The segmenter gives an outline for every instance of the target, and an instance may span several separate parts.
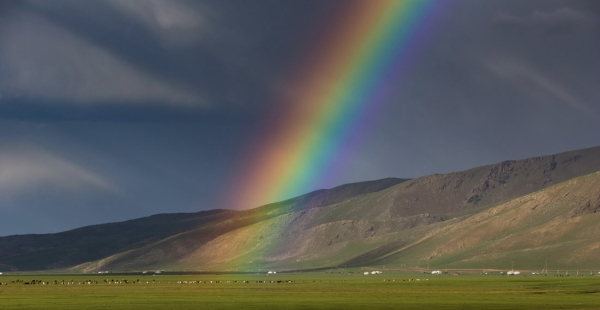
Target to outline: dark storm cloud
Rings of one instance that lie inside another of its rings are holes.
[[[142,69],[130,63],[108,50],[85,39],[59,24],[32,11],[18,9],[2,22],[7,26],[2,29],[3,44],[0,48],[1,61],[5,69],[0,76],[2,100],[9,100],[22,98],[53,102],[66,102],[80,105],[99,102],[114,101],[137,104],[148,102],[159,102],[164,104],[185,105],[207,105],[202,95],[190,90],[184,86],[155,75],[148,74]]]
[[[230,0],[224,1],[89,0],[33,1],[0,1],[0,209],[3,218],[0,235],[64,230],[90,224],[121,220],[167,212],[187,212],[226,207],[218,199],[228,194],[236,170],[257,143],[255,133],[269,123],[272,107],[288,103],[283,99],[294,90],[293,78],[321,41],[335,15],[347,1]],[[420,39],[423,45],[410,60],[396,93],[364,135],[366,139],[343,155],[346,165],[338,178],[320,186],[331,187],[350,182],[389,177],[411,177],[460,170],[511,159],[550,154],[599,144],[600,121],[599,56],[600,52],[598,1],[505,1],[461,0],[448,2],[430,26],[431,32]]]
[[[136,105],[149,106],[158,113],[141,113],[155,120],[161,118],[173,120],[173,116],[201,114],[206,109],[230,109],[255,110],[270,104],[290,87],[285,82],[289,69],[297,65],[298,54],[309,49],[302,44],[316,30],[331,6],[313,1],[298,3],[275,1],[265,1],[261,7],[244,1],[221,2],[217,1],[72,1],[68,0],[53,2],[30,0],[5,4],[6,8],[0,31],[3,39],[0,49],[0,110],[4,112],[0,117],[27,119],[27,110],[38,110],[38,106],[46,104],[58,107],[60,111],[46,114],[48,120],[57,115],[65,115],[69,118],[80,116],[84,119],[103,119],[111,112],[119,119]],[[154,106],[165,106],[164,112]],[[308,13],[309,24],[304,20]]]
[[[57,231],[94,223],[127,219],[155,213],[193,211],[218,207],[216,199],[228,182],[227,177],[252,143],[247,136],[263,119],[264,109],[274,104],[274,100],[286,86],[282,78],[288,74],[284,68],[294,67],[291,54],[302,52],[293,42],[300,42],[310,36],[305,30],[315,27],[327,11],[311,12],[311,8],[323,7],[315,1],[299,3],[266,1],[264,6],[257,6],[246,1],[67,1],[3,1],[0,22],[0,161],[3,221],[0,234]],[[306,14],[311,25],[304,26]]]

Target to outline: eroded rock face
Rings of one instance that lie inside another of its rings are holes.
[[[588,214],[600,212],[600,196],[599,196],[594,199],[590,199],[585,202],[574,207],[572,211],[570,212],[568,216],[571,217],[576,217],[586,215]]]
[[[467,204],[492,203],[521,196],[534,191],[580,176],[595,172],[600,170],[600,147],[548,156],[536,157],[517,161],[509,160],[490,166],[486,175],[479,179],[479,183],[474,187],[464,200]]]

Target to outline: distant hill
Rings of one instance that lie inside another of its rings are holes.
[[[14,235],[0,238],[0,270],[43,270],[70,267],[79,264],[104,258],[116,254],[156,244],[165,239],[189,231],[208,231],[200,236],[197,241],[213,238],[218,235],[241,227],[295,210],[314,208],[327,204],[342,201],[354,196],[381,190],[405,181],[404,179],[389,178],[380,180],[343,185],[329,190],[320,190],[285,201],[246,211],[220,210],[203,211],[195,213],[162,214],[121,222],[88,226],[60,233],[46,234]]]
[[[37,270],[58,269],[77,271],[163,269],[168,270],[210,270],[305,269],[335,266],[355,266],[386,265],[391,266],[451,268],[514,267],[540,269],[546,264],[574,264],[591,267],[595,266],[600,249],[600,224],[598,220],[600,205],[600,146],[555,155],[508,161],[461,172],[427,176],[411,180],[394,178],[343,185],[332,189],[315,191],[292,199],[244,211],[216,210],[187,214],[164,214],[123,222],[90,226],[56,234],[9,236],[0,238],[0,270]]]

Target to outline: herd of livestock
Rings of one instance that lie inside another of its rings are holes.
[[[73,281],[73,279],[69,280],[65,280],[57,281],[59,280],[50,281],[34,280],[26,281],[17,279],[10,282],[10,284],[27,285],[86,285],[101,284],[96,280]],[[161,281],[151,280],[153,281],[143,281],[139,279],[134,280],[122,279],[118,280],[110,279],[105,279],[101,282],[105,284],[150,284],[161,283]],[[208,283],[212,284],[227,283],[227,284],[234,283],[250,283],[250,281],[242,280],[244,281],[231,281],[212,280],[208,281],[177,281],[177,284],[197,284]],[[261,281],[253,281],[256,283],[292,283],[292,280],[275,280],[265,281],[259,280]],[[9,282],[0,282],[0,285],[9,285]]]
[[[161,281],[151,280],[153,281],[143,281],[139,279],[134,280],[120,279],[105,279],[101,282],[94,280],[75,281],[73,279],[69,280],[62,280],[60,281],[56,280],[52,281],[32,280],[28,281],[20,280],[13,280],[10,284],[25,285],[85,285],[108,284],[150,284],[161,283]],[[237,283],[248,284],[253,282],[257,284],[264,284],[269,283],[273,284],[284,283],[293,283],[293,280],[262,280],[250,281],[244,280],[240,281],[234,280],[206,280],[208,281],[196,280],[188,281],[187,279],[182,281],[177,281],[176,284],[219,284],[223,283],[228,284],[233,284]],[[403,282],[420,281],[426,281],[429,279],[402,279]],[[383,279],[384,282],[396,282],[396,279]],[[9,285],[8,282],[0,282],[0,285]],[[169,280],[167,283],[171,283]]]

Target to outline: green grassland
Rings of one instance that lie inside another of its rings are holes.
[[[296,273],[280,273],[276,275],[254,274],[165,274],[161,275],[123,274],[7,274],[0,276],[0,281],[9,284],[0,286],[0,309],[189,309],[193,308],[208,309],[263,309],[267,308],[306,309],[600,309],[600,276],[568,277],[524,274],[516,276],[503,276],[497,273],[486,275],[474,272],[470,273],[435,275],[386,269],[382,275],[363,275],[361,269]],[[59,284],[37,285],[12,283],[18,279],[27,282],[38,280]],[[131,283],[109,284],[103,280],[125,280]],[[89,279],[99,284],[85,284]],[[63,280],[74,284],[61,284]],[[263,280],[268,283],[256,283]]]

